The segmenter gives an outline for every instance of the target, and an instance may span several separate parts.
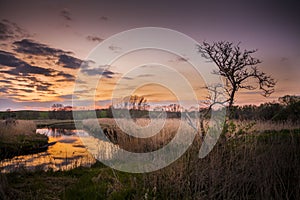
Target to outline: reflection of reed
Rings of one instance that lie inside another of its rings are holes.
[[[68,170],[73,169],[80,166],[85,167],[89,167],[93,164],[95,163],[95,159],[93,159],[90,155],[78,156],[74,156],[70,155],[62,159],[60,158],[54,158],[50,155],[43,153],[39,153],[41,154],[36,154],[16,157],[12,159],[8,159],[0,162],[0,172],[3,173],[13,172],[26,171],[37,171],[41,170],[45,171],[54,170],[52,171],[64,170]]]
[[[88,150],[94,157],[95,158],[99,160],[107,160],[112,159],[114,154],[119,150],[119,147],[109,142],[104,141],[93,137],[85,137],[81,138],[81,139],[83,143],[84,143]]]
[[[7,159],[0,162],[0,172],[3,173],[15,171],[20,171],[27,170],[25,171],[46,170],[44,171],[51,170],[55,171],[60,170],[69,170],[81,166],[85,167],[89,167],[96,162],[93,157],[86,149],[83,145],[80,139],[76,136],[77,132],[71,136],[61,135],[59,138],[57,130],[39,129],[39,133],[53,136],[49,136],[49,143],[57,142],[54,145],[50,146],[46,152],[23,156],[18,156],[11,159]],[[79,134],[83,135],[87,135],[81,131]]]

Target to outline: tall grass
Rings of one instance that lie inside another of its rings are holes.
[[[197,154],[199,146],[195,145],[180,159],[167,168],[145,175],[145,188],[158,188],[156,194],[148,194],[160,199],[168,198],[209,199],[300,199],[300,137],[299,132],[285,132],[287,133],[276,132],[272,133],[252,136],[246,136],[224,143],[218,143],[210,154],[203,159],[198,159]]]
[[[7,123],[4,121],[0,121],[0,159],[10,158],[17,155],[27,154],[34,151],[42,151],[37,149],[48,143],[48,138],[44,135],[36,134],[36,126],[34,122],[30,121],[23,120],[19,120],[14,123]]]
[[[282,124],[267,122],[239,122],[235,121],[236,129],[241,129],[248,126],[249,129],[242,134],[229,140],[220,140],[209,155],[203,159],[198,159],[198,153],[201,146],[201,141],[197,136],[193,144],[183,156],[171,165],[158,171],[142,175],[142,179],[135,184],[130,198],[143,199],[232,199],[300,199],[300,139],[299,124]],[[142,151],[149,151],[149,144],[153,148],[157,148],[157,142],[163,142],[172,138],[173,128],[168,127],[162,135],[155,137],[159,140],[150,140],[146,142],[126,136],[121,135],[120,143],[130,143],[131,148],[136,148],[140,144],[139,148],[145,147]],[[174,120],[169,122],[171,126],[178,126],[178,121]],[[286,129],[281,131],[277,129]]]
[[[147,152],[156,150],[164,146],[171,141],[176,134],[181,122],[179,119],[167,119],[163,127],[159,132],[152,136],[147,138],[141,138],[130,135],[127,133],[134,133],[135,135],[139,135],[140,130],[132,127],[128,126],[126,132],[125,132],[118,127],[113,120],[109,119],[105,120],[99,120],[100,126],[97,125],[97,121],[93,120],[84,120],[82,123],[84,128],[89,132],[96,137],[98,137],[100,132],[104,132],[107,138],[114,143],[119,145],[119,147],[132,152]],[[142,127],[146,126],[150,123],[150,119],[137,119],[135,123]],[[185,123],[182,124],[184,131],[192,131],[194,130]],[[124,119],[119,121],[124,128],[128,122]],[[147,129],[147,135],[151,135],[155,128],[151,129]],[[154,120],[154,125],[161,123]]]
[[[4,121],[0,121],[0,137],[6,137],[18,135],[28,135],[35,134],[36,128],[36,126],[34,122],[32,121],[23,120],[19,120],[12,124],[6,124],[6,122]]]

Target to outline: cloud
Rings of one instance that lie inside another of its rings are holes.
[[[38,43],[32,40],[28,39],[22,39],[24,40],[14,42],[15,48],[14,50],[19,53],[29,54],[33,55],[50,56],[56,55],[67,54],[72,53],[70,52],[66,52],[62,50],[54,48],[52,48],[44,44]]]
[[[51,76],[54,71],[55,70],[44,68],[42,68],[37,66],[33,66],[17,58],[11,53],[5,51],[1,51],[0,49],[0,65],[10,67],[12,68],[8,70],[4,70],[0,71],[0,72],[5,73],[12,75],[19,75],[38,74],[43,74],[46,76]]]
[[[16,73],[15,74],[15,75],[19,75],[20,74],[24,75],[33,74],[39,74],[47,76],[52,76],[52,74],[53,70],[48,68],[44,68],[36,66],[26,65],[28,66],[21,67],[17,67],[9,71]]]
[[[90,36],[90,35],[86,37],[87,40],[93,42],[99,42],[103,41],[103,39],[99,37],[95,36]]]
[[[5,86],[7,87],[2,87],[0,88],[0,92],[2,92],[8,94],[6,93],[10,94],[7,96],[10,96],[14,98],[18,96],[21,97],[25,97],[25,95],[23,94],[22,93],[25,93],[23,92],[28,93],[33,93],[34,91],[33,89],[21,88],[15,88],[11,86]],[[19,93],[21,92],[21,94]]]
[[[75,99],[79,98],[78,97],[77,95],[72,94],[68,94],[66,95],[61,95],[59,96],[60,98],[70,100],[74,98]]]
[[[72,21],[71,14],[69,10],[67,9],[63,9],[60,13],[60,14],[64,19],[68,21]]]
[[[64,68],[76,69],[80,68],[81,65],[83,61],[77,58],[70,55],[73,52],[69,52],[59,49],[50,47],[47,45],[36,42],[32,40],[26,39],[22,39],[24,40],[14,42],[15,47],[14,51],[19,52],[17,53],[29,54],[29,56],[35,55],[38,56],[47,56],[47,60],[52,59],[48,56],[54,57],[52,56],[57,57],[58,61],[57,65],[58,64],[62,64]]]
[[[136,76],[139,77],[144,78],[147,77],[153,77],[155,75],[153,74],[143,74]]]
[[[30,100],[32,101],[25,101],[23,102],[17,101],[12,98],[0,97],[0,102],[1,102],[0,106],[0,110],[5,110],[8,108],[12,108],[15,110],[20,110],[26,108],[26,107],[30,109],[41,109],[50,108],[50,106],[54,103],[58,103],[56,102],[50,101],[38,102],[36,101],[41,99],[35,99],[37,98]]]
[[[122,78],[122,79],[129,80],[133,80],[133,78],[129,77],[125,77],[127,76],[123,77]]]
[[[34,91],[35,90],[27,89],[19,89],[17,90],[22,91],[28,93],[33,93]]]
[[[0,82],[10,84],[12,82],[9,80],[0,80]]]
[[[37,85],[36,88],[37,91],[54,91],[49,89],[49,88],[51,85],[52,84],[48,85]]]
[[[122,49],[122,48],[114,45],[110,45],[108,48],[112,51],[116,52],[114,53],[119,53]]]
[[[0,93],[6,93],[8,89],[7,87],[0,87]]]
[[[102,75],[103,76],[106,78],[112,78],[112,77],[115,73],[109,70],[103,68],[103,66],[101,66],[97,68],[82,68],[81,72],[86,74],[90,76]]]
[[[100,19],[100,20],[107,21],[108,19],[109,18],[105,16],[101,16]]]
[[[172,60],[169,60],[169,62],[179,62],[177,63],[184,62],[188,62],[189,61],[189,57],[188,59],[184,54],[183,56],[185,57],[179,56],[177,56],[176,59]]]
[[[67,54],[63,54],[58,56],[59,58],[58,63],[63,65],[63,67],[72,69],[76,69],[80,68],[81,65],[83,61],[79,59],[72,56],[66,55]]]
[[[29,34],[23,29],[17,25],[17,24],[5,19],[4,19],[0,21],[0,40],[5,40],[19,38],[25,37],[29,37]]]
[[[2,70],[0,71],[1,73],[5,73],[7,74],[19,76],[19,75],[26,76],[30,74],[39,74],[47,76],[52,76],[52,74],[53,70],[45,68],[37,67],[38,66],[24,65],[26,66],[14,67],[12,69],[6,70]]]
[[[0,22],[0,40],[5,40],[11,38],[12,38],[12,34],[13,34],[12,30],[10,30],[10,27],[6,24],[2,22]]]
[[[189,58],[179,57],[177,59],[178,62],[188,62]]]
[[[12,67],[15,67],[26,64],[26,63],[18,59],[11,53],[4,51],[0,50],[0,65]]]
[[[61,71],[56,75],[61,76],[62,76],[67,79],[71,79],[74,80],[75,77],[73,75],[66,73],[62,71]]]

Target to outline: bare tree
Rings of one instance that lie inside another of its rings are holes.
[[[147,99],[143,96],[132,95],[130,96],[126,96],[126,97],[115,100],[115,108],[117,107],[122,109],[137,110],[145,110],[147,105]]]
[[[197,123],[193,122],[189,114],[187,112],[186,115],[187,122],[198,134],[199,132],[200,136],[202,142],[207,131],[205,127],[205,123],[204,122],[207,117],[211,111],[212,111],[214,106],[219,105],[224,105],[227,101],[226,99],[225,101],[221,98],[220,98],[222,95],[222,90],[219,89],[223,86],[219,84],[216,84],[214,85],[204,87],[209,91],[209,93],[205,100],[199,102],[199,108],[198,112],[199,122],[199,127],[197,127]]]
[[[65,105],[58,103],[56,103],[52,105],[51,108],[52,111],[59,111],[63,110],[64,106]]]
[[[230,42],[221,41],[210,44],[204,41],[202,45],[198,45],[198,49],[203,57],[210,60],[216,64],[219,70],[212,72],[215,74],[223,76],[226,80],[226,90],[228,94],[228,104],[230,111],[234,103],[235,94],[239,89],[243,89],[252,90],[258,89],[262,90],[264,96],[268,96],[274,92],[274,87],[276,83],[274,79],[270,76],[265,73],[258,70],[257,65],[262,62],[258,59],[251,56],[258,50],[240,50],[240,42],[236,45]],[[257,86],[249,83],[250,79],[256,80]]]
[[[142,96],[138,98],[138,110],[145,110],[146,102],[147,104],[147,99],[146,99]]]

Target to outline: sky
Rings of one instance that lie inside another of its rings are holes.
[[[274,93],[268,98],[263,97],[259,91],[239,90],[235,104],[257,104],[274,101],[285,94],[300,95],[299,87],[300,67],[300,36],[299,16],[300,4],[296,1],[231,1],[164,1],[76,1],[57,0],[47,1],[29,0],[25,1],[7,0],[0,0],[0,110],[5,110],[9,108],[13,110],[29,109],[38,110],[47,110],[55,103],[61,103],[65,105],[72,105],[72,97],[80,100],[83,106],[89,106],[91,98],[95,101],[95,106],[104,107],[109,105],[116,91],[120,90],[125,95],[137,94],[145,96],[149,102],[172,103],[179,96],[169,88],[160,84],[158,80],[163,80],[176,85],[176,79],[172,69],[184,77],[189,83],[198,100],[205,99],[208,92],[202,89],[205,85],[203,78],[188,62],[189,58],[181,57],[172,53],[159,50],[144,49],[128,53],[111,62],[109,67],[104,68],[96,61],[92,59],[98,47],[114,35],[131,29],[145,27],[160,27],[174,30],[183,33],[198,42],[228,41],[240,44],[243,49],[257,49],[255,56],[263,61],[259,66],[261,70],[271,75],[277,82]],[[108,50],[116,54],[123,49],[117,44],[108,45]],[[188,93],[185,87],[178,86],[177,92],[181,94]],[[80,92],[74,93],[75,87],[80,88]],[[171,69],[164,71],[167,65]],[[180,41],[173,41],[176,46]],[[130,45],[131,41],[127,40],[126,44]],[[87,87],[95,84],[95,88]]]

